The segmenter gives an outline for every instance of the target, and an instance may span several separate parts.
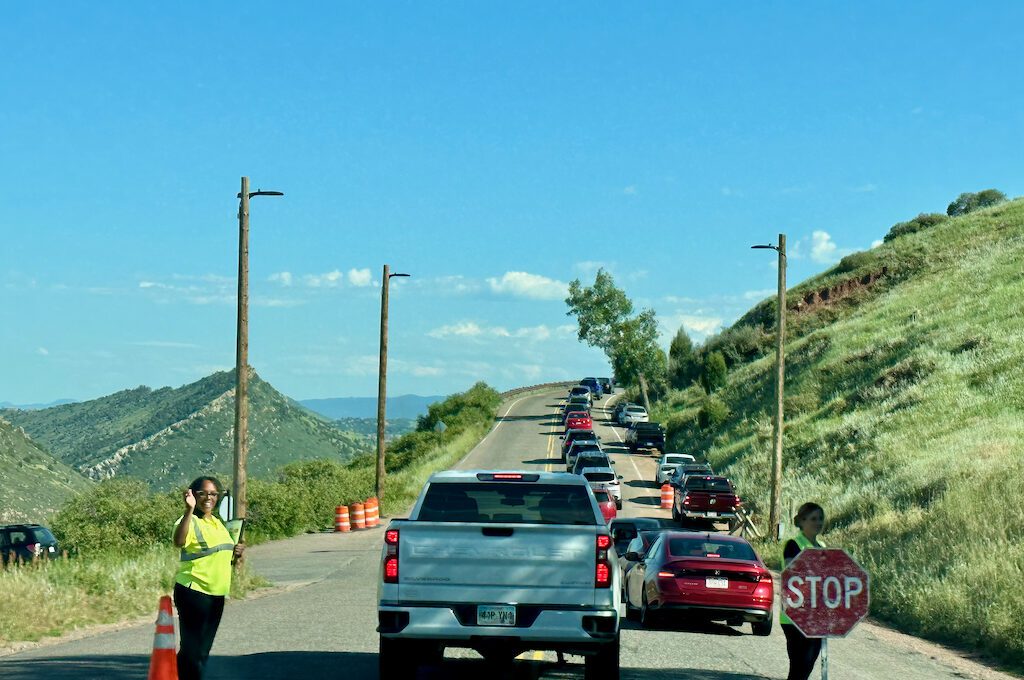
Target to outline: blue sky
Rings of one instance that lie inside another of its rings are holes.
[[[748,248],[788,234],[791,286],[880,239],[894,222],[944,208],[960,192],[995,187],[1014,197],[1024,193],[1024,71],[1019,46],[1024,7],[1017,3],[707,3],[419,3],[167,4],[50,2],[9,6],[0,27],[0,190],[1,400],[17,403],[92,398],[141,384],[178,386],[234,364],[238,178],[287,195],[252,202],[250,361],[264,378],[295,399],[375,394],[382,264],[413,275],[391,285],[389,393],[449,394],[482,379],[500,388],[609,372],[602,353],[578,343],[563,301],[567,282],[606,267],[636,304],[656,310],[668,341],[682,323],[698,342],[775,290],[773,254]]]

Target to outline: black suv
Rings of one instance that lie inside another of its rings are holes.
[[[19,561],[30,562],[34,559],[39,558],[43,559],[57,557],[59,553],[58,543],[48,528],[37,524],[15,524],[0,526],[0,559],[4,565]]]

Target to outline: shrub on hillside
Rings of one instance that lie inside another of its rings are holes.
[[[332,526],[336,506],[349,504],[366,499],[373,493],[373,476],[349,468],[337,462],[325,459],[316,459],[293,462],[281,468],[279,475],[281,483],[303,507],[304,513],[308,521],[306,528],[315,529]]]
[[[1004,202],[1008,199],[1003,192],[995,189],[988,189],[976,193],[966,192],[959,195],[947,208],[947,215],[952,217],[959,216],[984,208],[999,204]]]
[[[914,219],[904,222],[898,223],[892,226],[888,233],[884,236],[883,241],[888,242],[901,236],[913,233],[936,226],[948,219],[947,215],[936,213],[921,213]]]
[[[707,395],[703,400],[697,416],[697,421],[700,428],[704,430],[713,428],[717,428],[724,424],[729,417],[730,411],[727,405],[718,397],[714,395]]]
[[[454,436],[465,429],[476,425],[485,420],[489,422],[494,419],[494,413],[501,401],[500,394],[483,382],[478,382],[465,392],[453,395],[443,401],[430,405],[427,414],[418,418],[417,431],[433,431],[439,422],[443,422],[447,432],[452,431],[449,435]]]
[[[737,323],[718,334],[708,338],[699,352],[701,366],[705,363],[709,355],[715,352],[720,352],[724,358],[727,366],[734,366],[738,364],[747,363],[767,353],[771,349],[772,336],[768,334],[762,326]]]
[[[295,489],[279,482],[270,482],[252,478],[248,481],[247,496],[247,533],[264,540],[288,537],[302,532],[311,527],[310,517],[301,496],[296,496]]]
[[[51,523],[52,530],[64,549],[78,554],[136,554],[154,544],[170,543],[175,520],[183,514],[184,503],[179,493],[152,494],[144,481],[128,478],[113,478],[104,481],[72,498],[55,516]]]
[[[727,369],[725,359],[723,355],[720,351],[713,351],[706,355],[704,359],[700,380],[706,392],[711,393],[726,385],[727,375]]]
[[[875,254],[870,251],[860,251],[846,256],[842,258],[835,268],[835,273],[846,273],[858,270],[868,265],[873,264],[876,260]]]

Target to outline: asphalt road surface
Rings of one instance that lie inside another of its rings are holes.
[[[276,584],[272,591],[227,606],[208,667],[209,679],[287,678],[377,678],[376,587],[384,520],[379,528],[351,534],[310,534],[251,548],[247,553],[250,566]],[[753,637],[748,624],[739,629],[716,624],[645,630],[623,618],[621,645],[622,678],[629,680],[786,678],[788,668],[783,635],[777,624],[770,637]],[[154,629],[152,620],[97,632],[80,633],[0,657],[0,680],[95,678],[123,680],[146,677]],[[830,643],[830,676],[844,680],[976,678],[986,680],[1011,678],[944,649],[863,621],[850,636]],[[504,405],[494,429],[457,467],[463,469],[563,469],[559,454],[560,421],[555,417],[561,392],[522,396]],[[622,516],[649,516],[669,520],[669,511],[659,509],[659,491],[653,481],[656,461],[653,454],[630,455],[621,443],[622,431],[607,424],[606,410],[616,397],[607,397],[594,409],[595,427],[624,478]],[[491,677],[550,680],[583,677],[582,659],[569,656],[561,666],[550,653],[525,653],[509,668],[493,668],[469,650],[449,650],[442,665],[422,668],[418,678],[453,679]]]

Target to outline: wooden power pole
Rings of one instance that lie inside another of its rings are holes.
[[[781,493],[784,414],[784,371],[785,355],[784,351],[786,306],[786,234],[779,234],[778,256],[777,329],[776,356],[776,409],[773,425],[773,451],[771,485],[770,532],[778,541],[781,537]]]
[[[238,279],[237,306],[235,418],[234,425],[233,485],[234,505],[233,518],[246,517],[246,490],[247,486],[246,467],[248,450],[247,435],[248,407],[247,392],[248,374],[248,255],[249,209],[250,198],[248,177],[241,177],[239,217]]]
[[[387,349],[388,339],[388,320],[389,288],[390,270],[386,263],[383,267],[381,303],[378,391],[377,418],[377,450],[375,494],[379,501],[383,496],[383,483],[386,475],[385,462],[386,392]]]

